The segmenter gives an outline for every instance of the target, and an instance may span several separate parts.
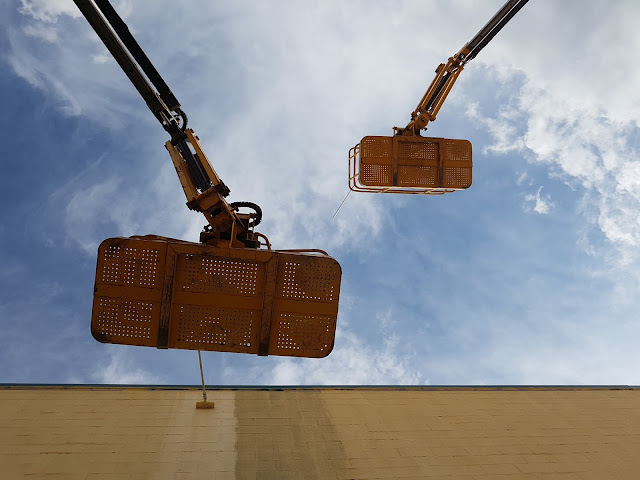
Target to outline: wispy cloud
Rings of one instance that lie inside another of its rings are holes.
[[[547,195],[543,198],[541,194],[543,188],[544,187],[540,186],[537,191],[535,195],[531,194],[525,196],[525,202],[533,203],[533,207],[528,206],[527,208],[532,208],[535,213],[542,214],[548,214],[553,206],[550,195]]]
[[[549,174],[562,179],[572,186],[578,186],[587,191],[594,211],[586,211],[602,233],[619,249],[621,257],[638,256],[632,252],[640,243],[640,228],[637,213],[640,208],[640,161],[637,156],[637,146],[634,140],[637,130],[636,124],[615,116],[612,111],[606,118],[599,113],[609,111],[606,103],[584,104],[579,100],[584,91],[571,96],[556,91],[551,87],[543,90],[535,87],[529,81],[524,84],[513,108],[517,108],[525,114],[527,127],[524,133],[524,151],[521,138],[509,133],[509,129],[500,130],[507,136],[490,131],[496,142],[489,150],[498,153],[517,151],[527,156],[533,162],[549,165],[552,169]],[[549,196],[543,196],[539,189],[535,196],[529,194],[525,200],[535,202],[533,210],[539,213],[549,213]],[[598,86],[583,83],[580,88],[587,91]]]
[[[28,25],[24,27],[23,31],[25,35],[38,38],[50,43],[54,43],[58,41],[58,36],[57,29],[51,27],[45,26],[39,28],[33,25]]]
[[[486,151],[501,154],[518,152],[532,162],[549,166],[551,175],[558,176],[571,185],[587,190],[593,209],[584,212],[619,251],[621,258],[637,257],[637,248],[640,243],[640,230],[637,213],[640,208],[640,160],[638,156],[638,119],[635,113],[640,102],[640,95],[634,87],[636,79],[640,78],[640,70],[624,62],[625,47],[636,36],[635,22],[619,22],[621,18],[640,18],[640,5],[628,1],[613,5],[598,0],[587,13],[574,16],[571,28],[560,27],[563,17],[573,8],[569,2],[560,6],[542,3],[524,8],[520,17],[527,15],[528,21],[520,23],[520,29],[503,31],[501,41],[494,42],[478,59],[479,64],[488,65],[483,74],[515,79],[520,84],[517,94],[509,97],[506,105],[501,105],[497,114],[493,105],[484,104],[468,110],[473,118],[481,119],[493,139]],[[582,38],[570,67],[553,54],[555,47],[575,43],[575,38]],[[546,30],[545,41],[533,45],[527,40],[540,27],[542,18],[558,23],[558,28],[553,27]],[[546,200],[536,195],[534,211],[546,212]],[[593,36],[586,34],[595,27],[598,33]],[[615,88],[611,88],[613,74]]]
[[[67,15],[73,17],[79,17],[80,13],[75,5],[71,2],[67,0],[20,0],[20,12],[42,22],[55,23],[60,15]]]
[[[225,370],[225,377],[229,383],[236,383],[239,377],[245,383],[281,385],[309,385],[368,384],[372,385],[387,384],[425,384],[429,381],[422,376],[417,353],[411,350],[403,349],[401,337],[395,331],[392,310],[383,313],[379,313],[369,322],[370,332],[376,339],[366,338],[356,332],[348,320],[349,313],[341,314],[334,350],[329,356],[323,359],[305,359],[283,358],[273,359],[269,369],[259,368],[252,368],[247,371],[229,367]]]
[[[108,365],[98,366],[91,376],[92,380],[98,383],[113,384],[157,384],[162,381],[158,376],[138,367],[132,367],[131,363],[132,359],[128,352],[124,349],[118,346],[111,346],[109,354],[110,359]]]

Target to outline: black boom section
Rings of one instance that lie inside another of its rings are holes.
[[[180,108],[180,104],[172,92],[144,52],[130,32],[127,26],[111,5],[108,0],[94,0],[96,4],[115,32],[116,34],[151,82],[155,87],[162,100],[172,112]]]
[[[466,46],[470,52],[466,58],[465,63],[474,58],[495,36],[529,0],[509,0],[503,6],[476,35]]]
[[[126,50],[118,38],[111,29],[93,3],[89,0],[74,0],[74,2],[132,83],[138,91],[147,104],[151,111],[155,114],[165,108],[152,86],[140,70],[133,59]]]

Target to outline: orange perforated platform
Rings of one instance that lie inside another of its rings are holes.
[[[428,137],[395,135],[391,137],[377,136],[366,136],[350,151],[350,186],[352,190],[374,192],[405,193],[422,193],[441,194],[446,192],[470,187],[472,180],[472,147],[470,141]]]
[[[99,246],[91,327],[92,334],[99,342],[169,348],[308,357],[324,357],[330,353],[334,343],[341,275],[341,268],[336,260],[326,255],[281,251],[219,248],[160,237],[109,238]]]

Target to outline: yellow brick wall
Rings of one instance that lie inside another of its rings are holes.
[[[640,389],[560,389],[536,388],[484,389],[461,388],[375,389],[226,389],[209,391],[209,399],[217,402],[214,410],[195,410],[195,402],[201,399],[201,392],[191,389],[87,387],[83,388],[0,387],[0,479],[28,478],[61,479],[277,479],[298,478],[337,479],[408,478],[568,480],[640,479]]]

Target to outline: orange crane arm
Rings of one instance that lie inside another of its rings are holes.
[[[509,0],[503,6],[479,32],[454,55],[448,59],[447,64],[440,64],[436,70],[436,75],[420,102],[411,115],[411,121],[403,128],[394,127],[395,133],[401,135],[419,135],[420,130],[426,129],[429,122],[436,120],[437,114],[466,63],[474,58],[529,0]]]

